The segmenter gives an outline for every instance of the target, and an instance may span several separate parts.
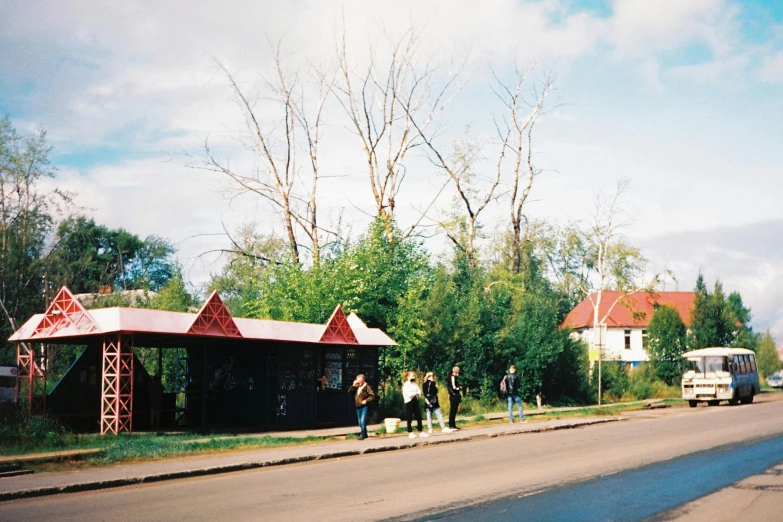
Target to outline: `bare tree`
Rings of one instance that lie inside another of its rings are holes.
[[[533,181],[538,172],[532,164],[532,134],[533,128],[551,91],[554,80],[551,75],[546,78],[540,92],[533,91],[533,103],[527,103],[525,89],[532,68],[524,71],[515,65],[514,84],[510,86],[506,84],[491,70],[495,83],[491,89],[504,108],[500,119],[495,118],[495,126],[499,139],[499,150],[493,173],[480,176],[475,173],[475,166],[480,163],[477,144],[464,140],[455,147],[455,153],[449,158],[444,158],[427,134],[422,133],[421,138],[431,155],[433,163],[448,174],[456,189],[458,199],[464,208],[464,224],[441,223],[449,239],[466,254],[472,267],[477,265],[475,243],[479,227],[479,216],[496,197],[499,186],[504,175],[510,178],[510,202],[512,233],[512,267],[514,274],[520,271],[523,216],[522,209],[532,187]],[[506,167],[510,158],[511,168]],[[460,232],[459,226],[465,230]]]
[[[545,77],[542,84],[538,89],[534,88],[527,92],[526,87],[534,67],[524,70],[515,64],[513,82],[505,84],[493,70],[492,75],[494,79],[493,91],[504,108],[501,118],[495,120],[495,126],[501,145],[501,150],[498,160],[498,173],[504,168],[507,159],[512,164],[508,175],[510,179],[509,205],[512,234],[512,272],[519,273],[521,269],[521,251],[524,220],[523,208],[531,191],[535,179],[540,171],[533,166],[533,146],[532,139],[534,126],[541,114],[545,103],[552,90],[555,79],[551,73]]]
[[[655,275],[647,283],[643,281],[643,274],[646,261],[639,249],[627,243],[624,238],[622,232],[630,223],[621,204],[623,195],[630,183],[627,179],[618,183],[614,194],[607,198],[598,192],[595,198],[595,209],[591,226],[585,237],[588,257],[585,264],[590,270],[589,282],[582,286],[582,291],[590,302],[593,310],[593,326],[590,346],[597,356],[599,373],[598,402],[601,403],[601,377],[605,328],[607,319],[618,304],[629,307],[634,315],[633,304],[624,301],[630,294],[641,291],[653,292],[658,279]],[[619,294],[602,315],[601,307],[605,291],[610,289],[617,290]]]
[[[466,135],[455,145],[453,154],[445,159],[431,141],[424,136],[424,142],[430,152],[433,163],[445,172],[456,189],[456,204],[463,209],[465,215],[457,215],[451,222],[439,221],[440,225],[452,243],[465,254],[471,267],[475,267],[477,263],[476,241],[480,227],[479,217],[491,202],[496,199],[496,192],[500,183],[501,175],[500,162],[490,176],[476,172],[476,167],[481,165],[480,149],[482,144]]]
[[[280,41],[272,46],[275,69],[273,76],[262,81],[260,87],[263,97],[275,105],[278,119],[268,124],[254,102],[241,86],[236,77],[224,64],[215,59],[216,64],[228,81],[245,118],[249,140],[246,145],[254,152],[257,162],[251,172],[239,171],[230,162],[219,160],[208,140],[205,143],[203,161],[191,166],[226,174],[232,181],[234,195],[252,193],[261,197],[280,213],[291,261],[298,263],[302,260],[300,249],[303,245],[297,238],[297,232],[302,231],[307,237],[314,263],[319,264],[322,229],[318,223],[317,202],[317,190],[320,173],[318,155],[322,129],[324,108],[335,78],[336,69],[322,70],[311,65],[307,70],[305,79],[301,68],[290,71],[284,65]],[[302,169],[310,170],[309,180],[303,180]],[[301,154],[306,154],[307,160],[301,161]],[[300,151],[302,146],[306,153]]]
[[[447,72],[431,58],[418,63],[423,27],[411,27],[401,38],[395,39],[387,35],[388,56],[382,56],[372,44],[367,65],[356,65],[349,56],[345,30],[337,45],[337,56],[340,72],[335,92],[350,121],[350,127],[359,138],[364,153],[377,216],[383,220],[387,236],[391,238],[398,195],[406,172],[405,162],[407,154],[421,143],[425,132],[429,132],[438,117],[460,89],[459,80],[464,61]],[[433,206],[431,202],[419,218],[403,236],[409,235],[420,223],[427,211]]]

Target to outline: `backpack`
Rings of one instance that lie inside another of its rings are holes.
[[[507,388],[507,383],[505,375],[504,377],[501,381],[499,387],[499,391],[501,396],[506,396],[508,391]]]

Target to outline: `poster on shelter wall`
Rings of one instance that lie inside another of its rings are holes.
[[[325,365],[326,387],[328,389],[333,389],[338,390],[342,388],[342,361],[326,361]]]
[[[324,373],[326,377],[326,388],[331,389],[338,390],[342,389],[343,377],[342,379],[343,368],[342,353],[338,351],[330,351],[325,353],[325,362]]]

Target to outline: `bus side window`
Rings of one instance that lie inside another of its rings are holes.
[[[751,370],[754,374],[755,373],[759,370],[757,370],[756,360],[754,355],[750,355],[749,357],[751,362]]]
[[[741,355],[742,363],[742,373],[745,374],[749,373],[748,355]]]

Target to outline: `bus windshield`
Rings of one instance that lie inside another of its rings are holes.
[[[688,369],[700,374],[724,372],[729,373],[729,367],[728,358],[724,356],[709,356],[695,359],[688,359]]]

